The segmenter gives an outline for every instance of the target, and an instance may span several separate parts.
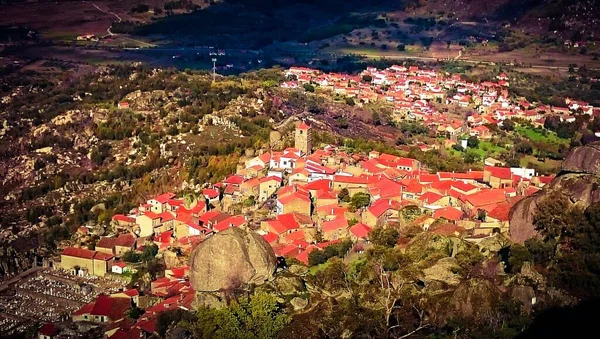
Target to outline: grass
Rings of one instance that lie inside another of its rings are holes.
[[[560,167],[562,161],[558,160],[554,160],[546,158],[544,162],[538,161],[536,157],[532,155],[528,155],[520,159],[520,165],[526,168],[530,168],[534,167],[541,171],[548,173],[556,173]]]
[[[43,38],[48,39],[55,41],[68,41],[70,42],[76,40],[76,39],[79,35],[80,34],[70,32],[50,31],[51,32],[44,33],[42,34]]]
[[[494,157],[506,152],[506,149],[502,147],[493,144],[489,141],[480,141],[480,142],[477,148],[468,147],[465,152],[459,152],[452,148],[448,148],[447,152],[454,156],[460,157],[464,156],[466,151],[473,153],[479,156],[482,160],[488,157]]]
[[[518,126],[514,129],[519,135],[531,141],[538,142],[542,142],[554,144],[567,144],[570,140],[558,137],[554,132],[543,129],[538,129],[530,127],[524,126]]]

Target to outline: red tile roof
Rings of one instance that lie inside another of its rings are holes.
[[[336,231],[342,229],[347,229],[348,227],[348,223],[346,219],[342,217],[338,217],[334,219],[329,221],[327,221],[322,223],[322,232],[327,232]]]
[[[44,323],[46,324],[43,324],[39,330],[38,329],[39,334],[51,337],[55,336],[58,332],[58,331],[57,327],[53,324],[49,323]]]
[[[471,184],[465,183],[461,181],[453,181],[451,184],[451,186],[459,191],[465,192],[466,193],[478,188],[477,186]]]
[[[313,245],[309,245],[307,248],[295,257],[297,260],[305,264],[306,266],[308,263],[308,257],[311,252],[315,250],[320,250],[317,246]]]
[[[232,216],[217,223],[213,228],[216,232],[220,232],[232,227],[239,227],[246,223],[246,220],[245,216],[241,215],[236,215],[238,216]]]
[[[491,176],[502,179],[512,179],[512,173],[510,168],[499,167],[489,166],[485,166],[484,169],[485,172],[490,172]]]
[[[202,193],[205,197],[209,199],[213,199],[219,197],[220,193],[219,190],[215,189],[204,189],[203,188]]]
[[[104,316],[109,318],[110,320],[115,321],[123,318],[127,309],[131,308],[131,302],[129,299],[121,298],[113,298],[109,296],[105,295],[99,295],[96,300],[90,314],[96,316]]]
[[[164,204],[169,200],[175,196],[175,194],[173,193],[167,192],[155,197],[153,200],[155,200],[161,204]]]
[[[437,210],[434,212],[433,217],[435,219],[443,218],[452,221],[456,221],[461,219],[463,214],[464,213],[460,210],[456,208],[452,207],[446,207]]]
[[[447,236],[453,236],[457,234],[457,232],[459,236],[461,234],[466,230],[462,227],[458,226],[457,225],[448,223],[448,224],[439,225],[433,229],[430,229],[429,232],[440,235]]]
[[[117,238],[111,237],[101,237],[99,241],[95,244],[97,248],[114,249],[115,246],[117,241]]]
[[[70,247],[66,247],[61,253],[61,255],[76,257],[86,259],[93,259],[96,252],[91,250],[80,248]]]
[[[265,234],[262,236],[265,241],[267,241],[267,243],[271,244],[275,243],[278,239],[278,234],[272,232],[268,232],[270,233]]]
[[[381,199],[377,201],[367,210],[376,217],[380,217],[382,215],[387,211],[391,209],[396,210],[400,209],[400,204],[399,202],[387,199]]]
[[[332,187],[332,183],[331,180],[325,179],[320,179],[308,183],[308,184],[304,185],[304,188],[308,190],[316,190],[318,191],[323,190],[327,191],[328,190]]]
[[[115,243],[115,246],[128,247],[133,247],[135,244],[136,240],[134,236],[132,234],[128,233],[123,233],[118,236]]]
[[[502,203],[500,203],[493,209],[487,213],[487,217],[488,216],[497,220],[502,221],[508,221],[509,219],[509,213],[512,206],[510,203],[506,202]]]
[[[278,200],[281,204],[285,205],[293,201],[298,200],[302,200],[302,201],[310,203],[311,202],[310,197],[306,194],[299,191],[289,194],[288,194],[282,197],[278,198]]]
[[[505,191],[501,189],[489,189],[487,190],[483,190],[479,192],[465,196],[466,201],[470,203],[475,207],[479,207],[487,205],[506,201]]]
[[[122,214],[115,214],[112,218],[112,220],[124,222],[131,223],[135,223],[135,218],[130,217]]]
[[[358,223],[350,227],[349,231],[355,236],[358,238],[366,238],[369,233],[372,229],[370,227],[362,223]]]
[[[443,198],[444,198],[444,196],[436,193],[434,192],[427,192],[418,199],[424,202],[426,204],[432,204],[438,201]]]
[[[304,122],[300,123],[297,127],[297,129],[304,130],[306,130],[310,129],[310,126]]]

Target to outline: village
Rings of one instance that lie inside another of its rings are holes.
[[[231,228],[248,228],[259,234],[273,249],[277,257],[308,266],[315,265],[310,254],[322,252],[329,246],[345,242],[352,243],[343,260],[351,260],[371,246],[370,234],[374,229],[393,228],[403,233],[422,232],[457,237],[476,244],[499,235],[509,238],[509,211],[518,201],[539,191],[554,178],[523,167],[509,167],[492,158],[486,159],[483,169],[460,172],[433,172],[416,159],[373,151],[362,153],[349,151],[340,146],[327,145],[320,147],[313,146],[313,128],[310,121],[298,121],[293,132],[294,146],[278,151],[261,150],[253,157],[244,157],[236,172],[214,184],[206,183],[198,194],[166,192],[153,197],[126,214],[113,215],[109,231],[90,247],[95,228],[83,224],[73,236],[72,246],[60,248],[56,257],[44,259],[44,267],[14,283],[11,293],[1,296],[0,324],[13,331],[22,330],[25,322],[34,318],[43,322],[38,335],[53,339],[60,333],[83,333],[95,328],[109,338],[138,338],[155,334],[158,313],[166,310],[194,308],[195,291],[190,287],[188,257],[197,245],[213,235]],[[358,76],[323,74],[316,70],[294,67],[287,71],[288,81],[280,85],[285,88],[295,88],[310,83],[344,96],[357,99],[359,106],[375,100],[393,104],[395,118],[420,121],[454,143],[460,142],[459,137],[467,135],[481,139],[490,138],[492,133],[486,124],[501,125],[506,119],[521,118],[542,127],[547,114],[556,114],[566,121],[578,114],[596,115],[599,110],[583,102],[569,101],[566,108],[535,106],[525,101],[511,102],[506,89],[509,85],[507,76],[501,73],[496,82],[473,84],[432,71],[395,66],[382,71],[369,68]],[[164,260],[165,265],[143,289],[132,285],[137,270],[148,262],[139,260],[140,255]],[[432,105],[432,100],[462,107],[476,107],[478,112],[462,120],[453,120]],[[40,308],[24,310],[16,306],[32,304],[32,297],[44,299]],[[408,240],[401,235],[397,246],[404,246]],[[456,95],[445,97],[448,89],[456,89]],[[131,317],[132,309],[139,313],[137,318]]]
[[[566,98],[564,107],[533,104],[525,99],[515,100],[509,95],[510,79],[504,71],[497,75],[495,81],[487,81],[475,83],[464,80],[460,75],[431,70],[422,69],[417,66],[408,67],[394,65],[382,70],[371,67],[356,75],[337,73],[324,73],[318,70],[304,67],[291,67],[285,72],[289,80],[282,84],[282,88],[302,88],[306,85],[315,86],[327,92],[355,100],[358,106],[374,102],[386,102],[393,106],[394,120],[411,120],[421,122],[438,134],[454,141],[459,136],[465,134],[486,140],[492,138],[492,131],[484,125],[488,124],[501,126],[504,121],[512,119],[523,119],[535,127],[543,127],[547,116],[558,115],[561,121],[572,122],[576,120],[576,114],[586,114],[594,117],[600,115],[600,109],[585,102]],[[452,116],[437,109],[434,103],[441,103],[459,108],[471,109],[465,123],[464,117]]]
[[[153,334],[156,330],[156,316],[161,311],[178,308],[191,309],[195,294],[187,277],[189,269],[186,259],[196,245],[215,234],[231,228],[247,227],[261,235],[272,247],[276,255],[310,265],[309,254],[345,240],[350,240],[353,244],[348,253],[360,253],[370,246],[369,233],[376,228],[392,227],[405,231],[417,227],[418,231],[458,237],[476,243],[497,234],[508,234],[509,209],[519,200],[540,190],[553,177],[536,175],[533,171],[521,168],[486,166],[483,171],[429,173],[417,160],[373,151],[367,154],[350,154],[332,146],[313,150],[310,125],[300,121],[294,131],[295,147],[278,152],[266,152],[244,162],[236,173],[206,188],[198,198],[192,199],[167,192],[154,197],[126,215],[114,215],[112,219],[113,235],[100,238],[93,250],[83,247],[69,247],[61,249],[59,257],[44,261],[46,268],[31,279],[58,280],[41,291],[28,292],[49,295],[42,320],[55,322],[42,326],[40,334],[52,337],[61,331],[59,320],[75,323],[79,330],[101,327],[107,337],[114,338],[136,337]],[[147,290],[127,289],[124,282],[136,271],[137,264],[128,259],[132,253],[143,251],[150,246],[155,247],[167,264]],[[20,314],[17,307],[3,309],[2,318],[14,325],[34,315]],[[32,288],[24,280],[18,283],[17,294],[6,300],[9,305],[29,301],[23,290]],[[109,282],[114,288],[85,288],[80,279],[90,279]],[[76,236],[83,245],[92,229],[83,225]],[[75,300],[79,308],[58,310],[61,301]],[[144,313],[135,321],[126,317],[131,308],[143,309]],[[246,206],[244,214],[230,214],[230,207],[240,203]]]

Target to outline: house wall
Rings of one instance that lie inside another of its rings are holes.
[[[158,219],[154,220],[154,221],[148,217],[144,215],[140,216],[136,219],[137,224],[140,226],[140,237],[144,237],[152,235],[154,231],[154,226],[156,226],[160,225],[160,220]]]
[[[335,199],[317,199],[315,203],[317,208],[318,207],[329,205],[336,204],[337,204],[339,200]]]
[[[60,265],[63,269],[67,270],[71,270],[76,266],[87,269],[88,273],[94,275],[94,267],[93,260],[63,255],[61,255],[61,261]]]
[[[94,259],[93,262],[94,269],[93,274],[97,276],[104,276],[108,271],[110,266],[111,267],[112,267],[113,261],[112,259],[107,261]]]
[[[116,247],[115,245],[115,255],[119,257],[120,257],[125,253],[133,249],[133,247],[129,247],[121,246],[117,245]]]
[[[337,229],[339,230],[334,230],[327,232],[322,232],[323,239],[328,241],[340,239],[344,239],[344,238],[348,237],[348,230],[346,229]]]
[[[105,248],[96,246],[95,249],[95,251],[109,254],[113,255],[115,254],[112,248]]]
[[[189,226],[186,224],[177,221],[174,228],[174,234],[177,239],[180,239],[189,235]]]
[[[275,181],[270,181],[262,183],[259,186],[259,201],[265,201],[272,195],[276,192],[279,185],[280,184]]]
[[[368,226],[372,227],[373,228],[382,224],[382,220],[379,220],[382,218],[378,218],[369,211],[366,211],[362,216],[362,222]]]
[[[310,203],[300,199],[296,199],[284,205],[283,204],[283,209],[282,214],[284,214],[296,212],[309,215],[311,214],[311,208]]]

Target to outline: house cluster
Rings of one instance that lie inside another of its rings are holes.
[[[214,234],[233,227],[251,227],[271,245],[277,255],[308,263],[310,252],[323,250],[329,245],[348,239],[362,246],[369,246],[369,234],[374,228],[395,226],[401,229],[414,225],[421,227],[424,231],[447,235],[457,235],[475,241],[497,233],[508,233],[509,210],[518,200],[539,190],[553,178],[545,176],[538,176],[530,169],[487,166],[481,171],[429,173],[417,160],[374,151],[367,154],[350,154],[332,145],[312,151],[311,127],[301,122],[295,130],[295,147],[278,152],[263,153],[246,161],[234,174],[203,190],[201,199],[181,198],[172,193],[164,193],[149,199],[126,215],[115,215],[112,220],[115,229],[123,231],[117,236],[101,237],[93,250],[71,247],[63,249],[59,266],[75,274],[90,275],[124,274],[130,267],[120,259],[125,253],[142,249],[149,243],[156,243],[161,251],[173,246],[189,253],[195,245]],[[188,281],[188,266],[166,268],[162,277],[152,282],[149,291],[128,290],[110,295],[101,295],[72,314],[73,321],[91,326],[102,326],[108,338],[137,338],[154,334],[156,330],[156,316],[161,311],[179,308],[190,309],[195,294]],[[232,202],[251,201],[256,205],[269,210],[268,216],[250,224],[245,214],[229,214],[223,207],[228,199]],[[133,306],[146,310],[136,321],[125,316]],[[357,196],[367,200],[358,207],[352,202]],[[412,211],[414,217],[407,217],[406,210]]]
[[[382,70],[370,67],[357,75],[351,75],[340,73],[323,73],[318,70],[302,67],[291,67],[285,73],[290,80],[280,85],[285,88],[297,88],[309,83],[338,95],[354,98],[359,105],[375,101],[385,101],[393,105],[394,118],[421,121],[438,134],[454,139],[457,135],[468,134],[482,139],[491,138],[490,130],[484,124],[502,125],[503,120],[515,118],[528,120],[535,126],[543,126],[547,115],[558,115],[562,121],[574,121],[576,113],[600,116],[600,108],[593,107],[590,103],[565,99],[565,107],[538,105],[530,103],[526,100],[516,100],[510,97],[508,90],[510,79],[506,73],[499,74],[494,81],[475,83],[464,80],[458,75],[451,75],[447,73],[421,69],[416,66],[407,67],[395,65]],[[473,110],[474,114],[470,116],[466,124],[461,120],[452,119],[436,108],[433,102],[443,103]]]

